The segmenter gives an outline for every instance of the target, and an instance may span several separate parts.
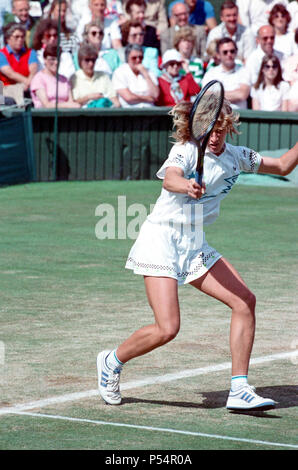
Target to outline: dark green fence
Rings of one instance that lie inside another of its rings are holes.
[[[33,130],[37,181],[49,181],[57,179],[80,180],[127,179],[153,179],[157,170],[166,158],[172,144],[170,138],[172,122],[166,107],[146,110],[105,109],[101,110],[92,109],[86,110],[64,110],[59,113],[58,128],[57,175],[53,174],[53,164],[55,139],[54,134],[54,111],[40,110],[32,110]],[[230,141],[236,145],[245,145],[258,151],[282,149],[289,148],[298,141],[298,113],[285,113],[257,112],[249,110],[240,111],[242,124],[240,128],[241,134]]]

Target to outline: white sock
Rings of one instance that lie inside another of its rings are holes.
[[[248,383],[247,379],[247,375],[240,375],[238,376],[232,376],[231,381],[231,390],[234,391],[235,391]]]
[[[123,365],[123,364],[118,358],[116,354],[116,348],[115,350],[111,351],[111,353],[107,356],[106,361],[107,366],[112,370],[119,369],[119,368],[121,369]]]

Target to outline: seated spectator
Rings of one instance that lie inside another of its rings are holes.
[[[189,21],[189,8],[187,4],[180,1],[174,4],[172,10],[171,8],[172,15],[170,19],[171,25],[169,28],[162,33],[160,38],[161,44],[161,53],[164,54],[166,50],[174,48],[173,42],[174,36],[177,31],[181,28],[187,26],[192,27],[196,39],[195,42],[195,50],[194,54],[198,57],[203,59],[205,54],[206,44],[206,40],[207,36],[206,34],[205,27],[201,25],[191,25]]]
[[[56,108],[56,98],[58,108],[80,108],[80,105],[73,100],[70,84],[66,77],[59,74],[58,77],[58,87],[57,84],[57,69],[58,65],[57,50],[57,46],[50,43],[44,50],[44,61],[45,67],[34,76],[31,82],[30,89],[33,102],[35,108]]]
[[[207,47],[212,40],[216,39],[220,39],[224,37],[229,37],[233,39],[237,46],[237,58],[244,63],[246,59],[255,48],[256,47],[254,34],[249,29],[239,23],[238,22],[238,6],[231,0],[227,0],[221,5],[220,14],[221,23],[209,32],[207,40]]]
[[[289,25],[291,20],[291,16],[286,7],[278,3],[272,9],[269,16],[269,24],[274,28],[275,36],[274,49],[282,53],[286,56],[294,55],[295,47],[294,32],[289,30]]]
[[[298,80],[296,80],[291,86],[288,95],[288,111],[291,112],[298,112]]]
[[[262,61],[260,70],[257,81],[251,91],[252,101],[252,109],[256,110],[271,111],[287,111],[288,107],[288,94],[290,87],[290,85],[282,79],[282,72],[280,63],[278,57],[274,56],[265,56]]]
[[[23,95],[30,97],[29,89],[32,78],[38,72],[38,62],[35,50],[26,48],[25,43],[26,28],[22,25],[17,23],[10,23],[4,29],[4,39],[6,46],[0,50],[0,79],[4,85],[4,95],[10,97],[14,98],[18,105],[19,104],[23,103]]]
[[[11,0],[2,0],[0,3],[0,48],[4,47],[4,42],[3,37],[2,28],[4,24],[4,18],[7,14],[11,13]]]
[[[298,27],[295,33],[295,35],[296,53],[287,58],[284,62],[283,67],[283,75],[284,79],[292,85],[296,81],[298,81]]]
[[[145,21],[146,25],[154,27],[156,31],[157,38],[160,39],[160,34],[168,28],[168,21],[167,14],[165,6],[165,0],[147,0],[146,2],[145,17]]]
[[[83,35],[83,43],[89,44],[93,46],[97,51],[98,55],[95,65],[94,70],[107,73],[111,78],[114,70],[120,65],[121,65],[121,61],[119,57],[118,50],[114,49],[104,50],[102,52],[101,48],[104,35],[104,28],[103,23],[99,20],[94,20],[87,24],[85,27]],[[79,68],[78,59],[78,53],[75,53],[73,57],[76,70],[80,69]]]
[[[88,9],[83,11],[76,31],[78,36],[81,41],[85,25],[95,20],[99,20],[103,23],[104,27],[104,36],[102,44],[102,50],[110,49],[112,48],[117,49],[122,47],[121,36],[121,32],[119,27],[118,20],[117,16],[105,16],[105,12],[107,4],[106,0],[89,0]]]
[[[156,104],[159,106],[173,106],[182,101],[192,101],[199,92],[200,88],[193,78],[191,73],[181,74],[183,59],[180,53],[175,49],[167,50],[162,58],[162,64],[163,74],[158,78],[160,91],[158,100]]]
[[[47,17],[54,19],[58,23],[60,13],[60,46],[63,52],[68,52],[74,54],[78,50],[80,42],[78,37],[74,31],[67,27],[66,22],[66,17],[68,9],[68,0],[53,0]]]
[[[58,42],[58,26],[57,22],[50,18],[45,19],[41,19],[37,24],[33,39],[33,49],[37,51],[37,55],[39,63],[39,69],[44,68],[44,58],[43,54],[44,50],[48,44],[53,44],[57,46]],[[60,56],[59,67],[59,73],[69,79],[75,70],[74,64],[72,56],[69,52],[62,51]]]
[[[197,25],[206,25],[207,33],[217,25],[214,9],[211,2],[203,0],[183,0],[188,5],[189,9],[189,20],[190,24]],[[168,16],[170,19],[172,15],[171,12],[173,5],[178,2],[181,2],[181,0],[175,0],[169,4],[168,11]]]
[[[78,57],[80,69],[71,77],[71,84],[74,100],[84,107],[111,107],[109,106],[119,107],[120,104],[110,78],[105,72],[96,72],[94,69],[98,54],[97,50],[91,44],[82,44],[79,50]]]
[[[137,44],[130,44],[126,46],[125,55],[126,62],[116,69],[112,79],[114,87],[118,94],[120,103],[122,107],[134,107],[141,108],[154,106],[159,94],[158,81],[154,74],[146,69],[142,63],[143,59],[143,47]]]
[[[152,47],[160,50],[160,41],[157,36],[156,28],[152,26],[146,24],[145,20],[146,2],[145,0],[128,0],[125,4],[125,11],[129,19],[130,20],[139,22],[143,25],[145,33],[143,44],[143,46],[148,47]]]
[[[180,75],[185,75],[191,73],[196,83],[201,86],[202,79],[204,74],[204,65],[203,60],[193,55],[195,42],[195,38],[193,28],[189,26],[184,27],[179,29],[175,35],[173,43],[175,49],[181,54],[182,60],[182,70],[180,70]]]
[[[249,83],[246,77],[246,71],[244,67],[235,61],[235,58],[237,54],[237,47],[235,42],[230,38],[221,38],[217,44],[217,51],[220,62],[220,65],[210,68],[205,74],[202,81],[202,87],[210,81],[215,79],[221,81],[224,87],[226,99],[230,101],[233,108],[247,109],[247,101],[250,91]]]
[[[121,26],[123,48],[118,50],[119,55],[122,63],[125,62],[125,49],[128,44],[138,44],[143,47],[143,51],[144,55],[143,62],[144,67],[151,71],[155,76],[159,76],[161,72],[159,68],[159,52],[157,48],[143,46],[145,34],[145,29],[143,24],[137,21],[129,20]]]
[[[274,48],[275,38],[275,33],[274,28],[270,25],[265,25],[259,28],[258,33],[256,40],[257,44],[257,47],[248,57],[245,64],[246,72],[250,85],[252,86],[256,83],[260,69],[261,64],[262,60],[265,55],[277,55],[283,69],[283,62],[285,58],[284,54]]]
[[[295,32],[295,31],[298,27],[298,0],[293,0],[288,4],[287,8],[291,16],[291,21],[289,26],[289,30]]]
[[[29,15],[30,5],[29,0],[12,0],[12,12],[4,14],[4,26],[12,22],[18,23],[24,26],[26,30],[26,37],[25,39],[26,45],[31,47],[31,40],[30,42],[31,33],[36,21],[34,18]]]
[[[245,0],[236,0],[236,3],[239,9],[239,17],[238,21],[243,25],[251,29],[255,37],[257,36],[259,28],[264,25],[268,24],[268,20],[269,16],[271,10],[275,4],[280,3],[287,7],[289,2],[288,0],[255,0],[251,1]]]

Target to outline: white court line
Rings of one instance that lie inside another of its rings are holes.
[[[203,437],[211,439],[219,439],[228,441],[232,441],[241,442],[260,445],[264,445],[272,447],[281,447],[298,449],[298,445],[267,441],[257,440],[252,439],[205,433],[181,430],[174,429],[170,428],[163,428],[130,424],[110,422],[95,420],[62,416],[56,415],[52,415],[36,413],[24,412],[17,412],[13,414],[19,415],[23,415],[33,417],[44,418],[56,420],[61,420],[73,422],[97,425],[105,426],[122,427],[141,430],[184,435],[198,437]]]
[[[121,384],[121,391],[128,390],[149,385],[159,384],[177,380],[229,369],[231,368],[231,362],[225,362],[227,363],[218,364],[195,369],[185,370],[180,372],[167,374],[160,376],[149,377],[144,379]],[[6,407],[0,408],[0,416],[20,411],[24,411],[59,404],[91,398],[98,395],[98,389],[81,392],[77,392],[21,404],[17,404],[12,407]],[[297,359],[297,351],[291,351],[282,353],[254,358],[251,358],[250,365],[255,365],[273,361],[293,358]]]

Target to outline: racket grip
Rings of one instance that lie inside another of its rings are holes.
[[[202,177],[203,177],[202,173],[200,173],[196,171],[195,174],[195,180],[201,187],[202,185]]]

